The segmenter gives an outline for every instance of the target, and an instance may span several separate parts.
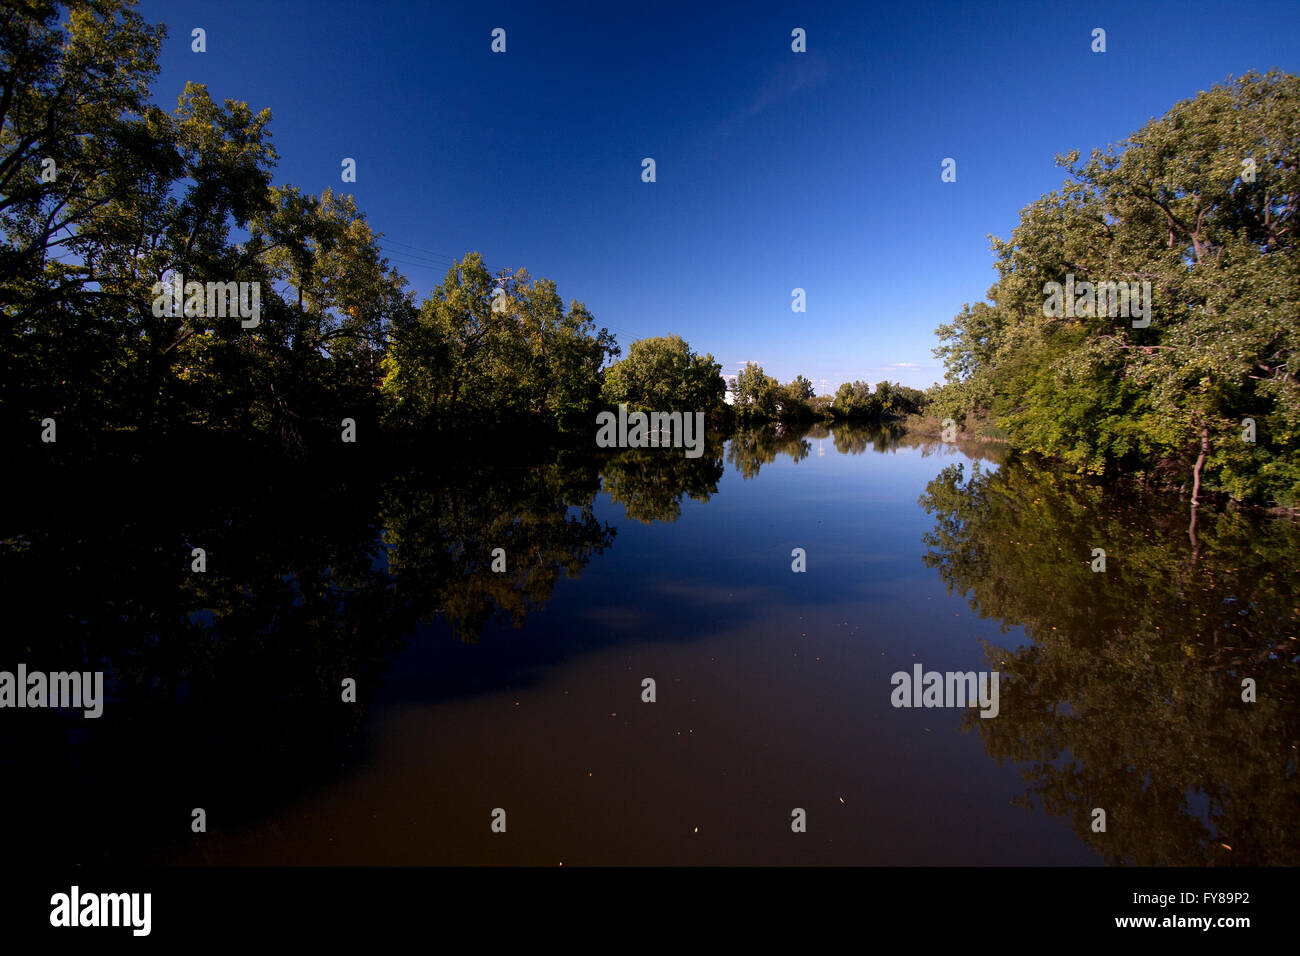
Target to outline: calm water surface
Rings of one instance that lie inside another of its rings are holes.
[[[465,465],[450,446],[381,474],[358,465],[265,475],[236,463],[177,463],[172,475],[121,468],[50,476],[42,493],[60,509],[8,503],[0,551],[9,628],[0,669],[107,668],[113,692],[99,721],[48,711],[4,711],[3,811],[31,823],[20,839],[64,859],[237,864],[1297,864],[1300,785],[1297,781],[1297,526],[1287,522],[1206,510],[1191,536],[1183,502],[1051,475],[1028,463],[886,431],[742,432],[693,461],[674,450],[556,456],[522,466]],[[935,671],[1000,671],[1000,714],[891,706],[891,674],[918,664]],[[208,571],[190,572],[190,548],[206,547]],[[206,810],[208,833],[191,833],[193,808]],[[357,680],[358,703],[341,702],[343,679]],[[507,833],[490,832],[493,808],[506,810]],[[506,549],[506,573],[491,571],[493,547]],[[791,832],[792,809],[806,811],[807,833]],[[805,549],[807,572],[792,573],[792,549]],[[645,677],[656,680],[657,702],[641,702]],[[1257,701],[1242,702],[1242,679],[1255,680]],[[1107,551],[1105,574],[1089,567],[1097,547]],[[1106,832],[1094,832],[1094,807],[1106,810]]]

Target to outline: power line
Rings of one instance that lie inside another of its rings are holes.
[[[389,258],[396,259],[400,257],[410,262],[417,262],[421,264],[435,266],[444,270],[450,267],[454,263],[437,261],[399,250],[393,250],[383,249],[384,255]]]
[[[440,263],[427,260],[420,260],[412,257],[408,257],[407,253],[384,251],[385,258],[409,264],[436,268],[444,270],[448,268],[450,264]]]
[[[405,247],[430,256],[451,261],[455,261],[456,257],[424,248],[416,245],[394,240],[385,236],[379,241],[382,243],[390,243],[396,245]]]

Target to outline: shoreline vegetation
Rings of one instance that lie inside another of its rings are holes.
[[[240,436],[298,458],[338,442],[417,442],[427,435],[521,435],[562,448],[595,442],[597,415],[618,408],[704,414],[710,430],[726,434],[761,424],[872,423],[1002,445],[1089,477],[1128,477],[1190,495],[1193,510],[1208,499],[1295,513],[1300,506],[1300,389],[1295,365],[1300,309],[1296,215],[1300,200],[1300,76],[1252,73],[1177,104],[1118,147],[1057,158],[1071,176],[1063,188],[1027,205],[1010,240],[992,239],[998,278],[986,297],[936,329],[946,381],[925,391],[890,382],[845,381],[833,395],[819,395],[802,375],[783,385],[752,362],[738,373],[729,405],[721,365],[674,334],[619,344],[578,299],[564,303],[554,281],[521,270],[492,272],[478,252],[464,255],[421,303],[382,251],[381,239],[351,196],[274,184],[269,111],[212,99],[204,85],[187,83],[170,114],[148,101],[166,27],[144,23],[129,0],[108,0],[63,23],[56,7],[22,8],[5,22],[4,45],[19,52],[3,76],[0,243],[0,429],[13,446],[47,454],[119,444],[148,448],[194,433]],[[1117,319],[1118,289],[1140,277],[1146,294],[1142,322]],[[235,286],[258,303],[251,323],[243,309],[213,309],[213,290]],[[1044,290],[1063,285],[1079,296],[1062,310],[1046,308]],[[170,306],[154,293],[174,283],[181,289]]]
[[[998,279],[986,296],[937,329],[946,381],[931,393],[933,415],[965,423],[992,420],[1014,448],[1060,462],[1081,474],[1134,477],[1151,485],[1186,489],[1194,510],[1206,497],[1295,511],[1300,505],[1300,380],[1296,363],[1300,332],[1300,253],[1295,232],[1300,204],[1300,76],[1273,71],[1263,75],[1252,72],[1179,102],[1114,148],[1056,157],[1070,175],[1062,187],[1024,208],[1009,240],[991,239]],[[1141,279],[1141,307],[1134,309],[1132,287]],[[1061,303],[1062,288],[1070,290],[1072,302]]]

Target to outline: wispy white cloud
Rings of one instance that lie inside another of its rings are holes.
[[[829,76],[829,67],[824,57],[816,54],[808,54],[795,57],[782,63],[757,92],[745,115],[751,117],[757,115],[770,107],[789,100],[802,89],[819,84]]]
[[[824,56],[814,53],[797,55],[777,66],[757,90],[748,106],[737,110],[720,123],[717,130],[719,134],[730,134],[735,128],[770,108],[791,100],[803,90],[815,87],[824,82],[830,75],[829,65]]]

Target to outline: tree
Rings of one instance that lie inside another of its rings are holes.
[[[780,419],[788,421],[801,421],[817,416],[811,403],[816,393],[812,383],[802,375],[797,375],[794,380],[779,387],[777,398]]]
[[[307,435],[349,417],[420,426],[448,416],[463,425],[516,424],[585,429],[601,394],[604,365],[619,352],[614,339],[577,300],[565,308],[553,282],[519,273],[492,276],[477,254],[465,257],[417,311],[403,276],[383,256],[378,237],[351,196],[271,185],[270,113],[231,99],[216,103],[202,84],[187,83],[172,113],[148,104],[163,28],[145,26],[129,0],[22,1],[0,19],[0,420],[30,436],[32,422],[52,415],[93,432],[127,428],[155,438],[189,426],[274,436],[288,449],[302,449]],[[720,402],[723,386],[715,363],[690,357],[676,399],[704,409]]]
[[[1203,489],[1300,506],[1300,386],[1294,365],[1300,338],[1300,258],[1297,254],[1296,215],[1300,198],[1300,77],[1274,72],[1241,77],[1181,103],[1125,141],[1080,163],[1077,152],[1057,159],[1072,175],[1062,188],[1026,207],[1009,241],[993,240],[999,278],[988,297],[938,329],[948,384],[934,405],[942,413],[990,408],[1015,445],[1063,459],[1081,471],[1170,474],[1191,490],[1193,508]],[[1149,283],[1148,311],[1135,328],[1130,316],[1113,314],[1109,282]],[[1066,315],[1045,308],[1050,282],[1076,284],[1080,296]],[[1255,420],[1255,443],[1241,440],[1245,418]]]
[[[246,227],[266,205],[274,153],[268,142],[269,111],[254,114],[245,104],[227,100],[223,106],[213,102],[203,86],[188,83],[173,114],[151,107],[142,117],[123,119],[116,124],[113,158],[79,193],[75,231],[58,239],[75,262],[44,261],[44,272],[6,283],[6,327],[17,340],[11,360],[15,378],[4,375],[6,411],[21,418],[42,407],[48,412],[71,411],[83,420],[156,432],[190,418],[194,400],[246,415],[252,397],[246,388],[255,378],[255,335],[241,327],[239,315],[215,317],[169,307],[158,311],[155,284],[177,277],[185,281],[264,281],[261,267],[246,250],[230,242],[231,227]],[[214,340],[202,351],[223,361],[227,392],[238,393],[235,401],[193,389],[183,377],[180,346],[196,335]],[[80,375],[70,380],[57,374],[69,354],[77,357]],[[10,217],[3,224],[11,245],[24,228]]]
[[[879,407],[879,415],[883,417],[900,418],[920,413],[927,405],[927,397],[925,392],[911,387],[883,380],[876,385],[874,398]]]
[[[106,370],[122,364],[122,342],[96,311],[106,298],[69,243],[114,196],[113,186],[121,186],[122,155],[138,141],[141,119],[148,110],[148,83],[157,72],[157,56],[165,28],[145,25],[131,2],[59,3],[24,0],[7,6],[0,23],[0,413],[10,427],[66,412],[85,423],[111,416],[124,404],[105,380]]]
[[[261,263],[272,283],[277,283],[284,305],[262,337],[269,363],[266,386],[270,394],[273,428],[289,445],[299,442],[298,424],[305,419],[322,419],[328,408],[332,419],[344,408],[354,417],[376,413],[377,384],[389,329],[407,322],[414,309],[404,276],[383,257],[378,238],[351,196],[341,196],[326,188],[320,197],[305,195],[292,187],[271,188],[269,209],[255,219],[246,251]]]
[[[41,0],[17,0],[0,20],[0,220],[7,240],[0,245],[0,284],[18,279],[39,280],[51,255],[63,250],[67,239],[106,199],[99,180],[118,164],[117,152],[132,147],[134,126],[147,111],[149,82],[158,72],[157,56],[166,28],[146,25],[130,0],[109,0],[62,4]],[[67,21],[58,22],[63,7],[67,7]],[[56,295],[45,295],[41,301],[54,302]]]
[[[384,360],[383,390],[390,420],[405,425],[429,424],[442,417],[463,425],[539,422],[561,427],[586,427],[585,414],[596,404],[601,386],[601,370],[608,358],[618,352],[613,336],[604,328],[597,330],[592,316],[581,302],[573,301],[566,311],[550,279],[532,281],[525,270],[494,278],[477,252],[454,264],[419,310],[393,325],[390,348]]]
[[[762,367],[750,362],[739,372],[734,386],[735,406],[736,412],[742,419],[751,418],[759,420],[769,420],[776,416],[779,403],[779,385],[776,379],[765,374]]]
[[[879,416],[880,410],[879,400],[872,395],[868,381],[855,380],[851,383],[842,383],[837,390],[831,409],[835,416],[841,418],[875,418]]]
[[[602,371],[608,359],[617,355],[619,351],[612,334],[605,328],[597,330],[594,318],[582,302],[572,300],[566,312],[552,280],[539,279],[520,290],[520,314],[531,345],[525,391],[532,397],[532,412],[553,421],[563,429],[586,429],[590,423],[589,412],[598,406],[603,383]]]
[[[630,408],[648,411],[704,411],[707,415],[721,408],[726,388],[720,367],[711,354],[696,355],[680,335],[640,339],[631,343],[625,358],[611,366],[606,372],[602,397],[608,405],[628,404]]]

